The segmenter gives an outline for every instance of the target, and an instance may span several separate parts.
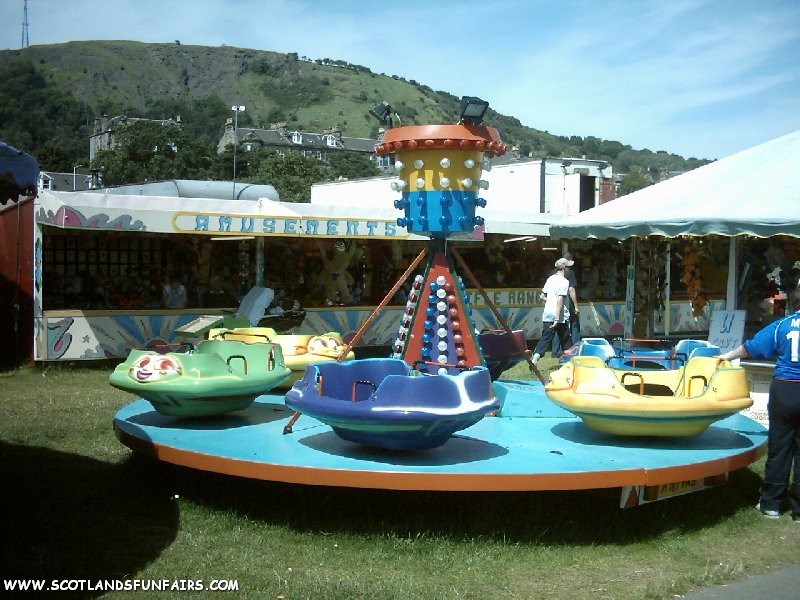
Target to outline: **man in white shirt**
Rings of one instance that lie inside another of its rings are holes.
[[[565,270],[570,263],[566,258],[559,258],[555,263],[556,272],[547,279],[541,292],[546,296],[542,317],[542,335],[536,346],[532,360],[535,366],[543,354],[551,349],[553,337],[557,335],[562,348],[568,347],[569,343],[570,332],[568,327],[569,319],[569,312],[566,301],[569,293],[570,284],[565,275]]]

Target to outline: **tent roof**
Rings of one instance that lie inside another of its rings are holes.
[[[28,193],[35,194],[39,173],[38,163],[32,156],[0,140],[0,203],[4,204],[9,200],[17,201],[19,195]]]
[[[94,193],[113,195],[130,195],[193,198],[230,199],[255,201],[261,198],[278,201],[279,197],[278,193],[272,185],[254,184],[241,182],[173,179],[164,181],[126,185],[88,191]]]
[[[718,234],[731,236],[743,234],[765,237],[782,234],[800,237],[800,177],[797,172],[800,161],[800,130],[727,157],[686,173],[561,220],[549,227],[552,238],[596,239],[610,238],[623,239],[653,235],[673,236]]]

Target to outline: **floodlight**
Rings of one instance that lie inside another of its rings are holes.
[[[481,125],[483,122],[483,118],[489,106],[488,102],[476,97],[466,96],[461,98],[460,115],[460,123],[471,125]]]
[[[392,109],[387,100],[382,102],[368,111],[368,112],[379,120],[385,127],[390,128],[392,127],[392,121],[391,117]]]

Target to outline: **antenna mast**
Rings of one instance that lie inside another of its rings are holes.
[[[26,48],[29,47],[29,33],[28,29],[29,25],[28,20],[28,1],[24,0],[24,17],[22,25],[22,48]]]

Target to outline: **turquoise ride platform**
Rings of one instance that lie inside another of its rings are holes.
[[[458,433],[438,448],[413,452],[396,452],[371,448],[342,440],[325,424],[303,414],[294,425],[292,434],[282,432],[292,413],[283,403],[283,394],[264,394],[247,409],[217,417],[182,419],[158,414],[147,400],[137,400],[119,410],[113,421],[115,434],[122,443],[133,450],[165,462],[201,470],[264,480],[314,485],[407,490],[474,491],[520,491],[593,489],[632,486],[652,486],[719,476],[750,465],[766,452],[766,428],[739,413],[715,423],[700,436],[675,438],[621,437],[591,431],[575,416],[549,402],[539,381],[500,381],[494,383],[496,395],[504,401],[501,416],[489,417]]]

